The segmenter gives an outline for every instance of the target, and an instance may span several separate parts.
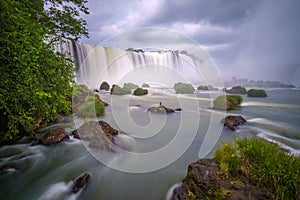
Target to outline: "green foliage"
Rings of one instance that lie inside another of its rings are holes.
[[[114,84],[111,88],[111,94],[118,95],[132,94],[131,93],[131,89],[127,88],[122,88],[117,85]]]
[[[97,116],[97,117],[106,115],[105,114],[105,107],[100,99],[98,95],[95,95],[91,96],[87,96],[84,102],[79,107],[77,115],[81,117],[83,117],[88,118]]]
[[[11,0],[0,2],[0,31],[1,35],[0,40],[0,102],[0,132],[1,136],[10,139],[21,132],[34,134],[34,130],[39,127],[41,122],[45,122],[58,120],[57,112],[64,113],[69,113],[71,102],[66,99],[71,96],[72,89],[70,84],[73,82],[73,67],[71,62],[63,55],[55,52],[52,46],[44,41],[50,41],[49,35],[53,38],[56,36],[63,36],[68,33],[68,37],[74,36],[76,38],[83,33],[84,28],[77,25],[71,18],[77,16],[69,13],[68,18],[66,14],[64,18],[56,12],[50,13],[44,10],[44,4],[52,2],[61,5],[67,1],[43,0],[24,1],[26,0]],[[85,1],[77,0],[75,1],[68,1],[80,10],[84,7]],[[50,9],[71,9],[68,3],[61,7],[46,7]],[[69,30],[68,26],[73,28]]]
[[[139,87],[138,85],[131,83],[124,83],[123,88],[130,89],[130,90],[134,90]]]
[[[267,97],[267,94],[265,90],[259,89],[251,89],[247,92],[247,96],[250,97]]]
[[[100,85],[100,90],[104,90],[108,91],[110,89],[110,85],[105,81],[101,83],[103,84]]]
[[[148,90],[146,89],[140,88],[136,88],[138,89],[134,90],[133,94],[137,96],[147,95],[148,94]]]
[[[176,93],[187,94],[194,94],[195,90],[193,86],[192,85],[187,83],[183,83],[179,82],[180,83],[176,83],[174,84],[174,88],[176,92]]]
[[[227,93],[232,94],[246,94],[247,92],[246,88],[241,86],[234,86],[236,87],[232,87],[232,88],[228,90],[226,88],[223,90]]]
[[[300,158],[288,154],[280,148],[277,144],[271,143],[259,138],[248,139],[247,137],[240,140],[235,139],[235,144],[227,143],[217,149],[215,153],[215,157],[221,166],[221,170],[227,174],[243,176],[247,177],[259,187],[263,187],[269,191],[274,195],[274,199],[297,199],[299,195],[300,179]]]
[[[214,105],[213,109],[224,110],[231,110],[239,108],[240,104],[242,103],[243,99],[240,95],[223,95],[216,98],[213,103]]]

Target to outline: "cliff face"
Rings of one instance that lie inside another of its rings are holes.
[[[188,167],[188,173],[183,181],[182,186],[174,190],[173,195],[173,200],[184,200],[188,199],[192,200],[199,199],[230,199],[234,200],[238,199],[242,200],[246,200],[253,199],[251,200],[262,199],[270,199],[270,198],[267,192],[260,189],[251,184],[251,182],[245,177],[240,177],[236,179],[230,179],[230,177],[226,177],[220,170],[219,164],[217,163],[215,159],[204,158],[192,163]]]

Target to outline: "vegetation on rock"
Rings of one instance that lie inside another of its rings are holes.
[[[112,84],[111,90],[111,94],[116,95],[120,95],[131,94],[131,89],[127,88],[122,88],[119,86],[114,84],[113,86]]]
[[[87,0],[35,0],[31,1],[19,0],[0,1],[0,35],[1,33],[0,42],[1,46],[0,51],[0,80],[0,138],[11,139],[19,134],[26,133],[33,135],[42,122],[58,121],[58,110],[61,114],[70,112],[71,102],[66,99],[71,95],[72,90],[71,85],[73,81],[73,64],[62,54],[54,51],[54,47],[55,41],[61,41],[62,38],[78,40],[82,34],[87,36],[86,22],[82,18],[82,13],[88,14],[88,10],[85,6]]]
[[[130,89],[130,90],[134,90],[139,87],[138,85],[131,83],[124,83],[123,88]]]
[[[133,94],[137,96],[141,96],[146,95],[148,94],[148,90],[146,89],[140,88],[138,88],[134,90]]]
[[[175,83],[174,86],[175,91],[178,95],[178,93],[183,94],[194,94],[195,90],[193,86],[192,85],[187,83],[183,83],[179,82],[180,83]]]
[[[247,96],[250,97],[267,97],[267,94],[265,90],[259,89],[251,89],[247,92]]]
[[[217,88],[216,88],[211,85],[205,86],[207,85],[201,85],[197,87],[198,90],[213,91],[215,91],[219,89]]]
[[[100,90],[104,90],[109,91],[110,87],[110,85],[105,81],[101,83],[103,84],[100,85]]]
[[[239,95],[223,95],[216,98],[213,103],[214,104],[213,108],[219,110],[229,110],[238,109],[243,100],[243,98]]]
[[[233,181],[240,179],[243,177],[247,178],[251,183],[255,184],[257,188],[263,188],[268,192],[272,199],[298,199],[300,194],[299,187],[300,189],[300,158],[288,154],[284,151],[276,144],[264,140],[259,138],[251,138],[253,139],[244,138],[239,140],[235,138],[235,144],[227,143],[217,149],[215,153],[215,157],[219,164],[222,171],[228,179],[229,177]]]
[[[232,87],[232,88],[228,90],[225,88],[224,87],[224,92],[228,93],[229,94],[246,94],[247,92],[246,88],[241,86],[236,86]]]

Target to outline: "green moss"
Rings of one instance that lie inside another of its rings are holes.
[[[246,94],[247,92],[246,88],[241,86],[236,86],[232,87],[232,88],[228,90],[226,88],[223,90],[227,93],[232,94]]]
[[[90,118],[88,117],[93,117],[97,116],[97,117],[106,115],[105,114],[105,107],[101,101],[98,95],[93,95],[95,96],[88,96],[83,104],[79,106],[79,109],[77,115],[81,117],[85,117]]]
[[[140,88],[138,88],[132,93],[137,96],[147,95],[148,94],[148,90],[146,89]]]
[[[297,199],[299,195],[300,179],[300,158],[288,154],[280,148],[277,144],[271,143],[259,138],[248,139],[247,137],[240,140],[236,139],[234,144],[230,143],[223,144],[223,146],[218,148],[214,155],[215,159],[219,162],[221,169],[224,173],[233,177],[244,176],[249,178],[257,187],[264,188],[272,194],[274,199]]]
[[[267,94],[265,90],[259,89],[251,89],[247,92],[247,96],[250,97],[267,97]]]
[[[237,95],[223,95],[216,98],[213,103],[214,105],[213,109],[224,110],[231,110],[239,108],[240,104],[242,103],[243,99],[241,96]]]
[[[139,87],[138,85],[131,83],[124,83],[123,88],[124,88],[128,89],[133,90]]]
[[[105,81],[101,83],[103,84],[100,85],[100,90],[104,90],[108,91],[110,89],[110,85]]]
[[[195,90],[193,86],[192,85],[187,83],[183,83],[179,82],[180,83],[176,83],[174,86],[175,91],[178,95],[178,93],[183,94],[194,94]]]
[[[111,94],[118,95],[132,94],[131,93],[131,89],[127,88],[122,88],[117,85],[113,85],[111,89]]]

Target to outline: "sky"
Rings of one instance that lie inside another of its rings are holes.
[[[86,17],[90,38],[83,38],[82,42],[92,45],[100,45],[121,34],[123,43],[131,47],[139,47],[143,45],[142,41],[149,40],[149,36],[143,38],[144,34],[139,34],[129,37],[126,32],[134,30],[152,27],[173,30],[197,42],[209,55],[213,60],[224,78],[229,79],[233,76],[257,80],[275,80],[300,86],[300,0],[127,0],[88,0],[88,6],[91,14]],[[183,50],[184,46],[176,34],[160,34],[151,33],[151,42],[171,42],[174,47],[178,44],[178,49]]]

